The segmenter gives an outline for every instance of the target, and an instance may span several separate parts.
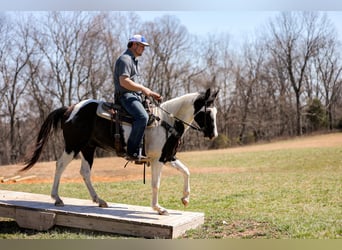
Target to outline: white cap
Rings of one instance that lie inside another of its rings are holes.
[[[149,43],[148,44],[144,36],[137,34],[135,35],[129,39],[129,42],[135,42],[143,44],[145,46],[150,46]]]

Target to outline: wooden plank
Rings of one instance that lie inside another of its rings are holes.
[[[1,204],[0,207],[0,217],[9,218],[15,219],[15,216],[16,208],[9,205],[5,205]]]
[[[8,191],[0,191],[0,217],[7,217],[16,219],[20,226],[40,230],[47,230],[54,225],[56,225],[93,230],[140,237],[153,238],[175,238],[180,236],[190,229],[196,228],[204,223],[204,214],[174,210],[169,210],[169,216],[163,216],[159,215],[149,207],[137,206],[113,203],[108,203],[109,208],[101,208],[89,200],[70,198],[63,198],[65,205],[64,207],[55,207],[52,199],[47,195]],[[24,219],[27,215],[31,219]]]
[[[20,227],[25,228],[33,229],[41,231],[45,231],[51,228],[55,225],[55,219],[56,215],[55,213],[42,211],[32,210],[25,208],[16,208],[16,212],[15,219],[17,223]]]
[[[13,181],[21,177],[22,176],[18,175],[16,176],[15,176],[7,178],[3,178],[1,181],[1,182],[5,183],[3,182]]]
[[[15,179],[14,178],[14,182],[19,182],[24,180],[33,179],[31,178],[36,178],[36,175],[30,175],[28,176],[22,177]]]
[[[146,223],[133,223],[129,221],[108,219],[98,218],[91,216],[88,217],[64,215],[59,215],[55,225],[71,226],[75,228],[80,228],[105,232],[113,233],[123,235],[140,237],[153,238],[172,238],[172,227],[168,226],[163,226]]]

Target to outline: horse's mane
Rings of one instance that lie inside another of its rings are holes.
[[[192,105],[199,94],[200,93],[190,93],[182,96],[171,99],[166,101],[161,104],[161,107],[166,109],[170,112],[175,112],[179,110],[180,110],[181,107],[185,105]]]
[[[193,109],[193,106],[194,102],[199,95],[199,93],[195,92],[197,93],[192,93],[186,94],[182,96],[171,99],[162,103],[161,107],[174,115],[178,117],[182,117],[182,119],[188,119],[189,117],[187,116],[192,115],[193,115],[193,112],[188,112],[190,108]]]

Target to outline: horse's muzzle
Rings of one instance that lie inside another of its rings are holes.
[[[217,133],[211,132],[213,133],[208,133],[204,132],[204,137],[206,138],[210,138],[208,139],[212,140],[218,136]]]

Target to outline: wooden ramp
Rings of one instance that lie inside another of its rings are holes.
[[[101,208],[97,206],[89,200],[76,199],[72,198],[62,198],[65,205],[64,207],[56,207],[50,196],[46,195],[21,192],[5,191],[0,190],[0,217],[12,218],[17,222],[20,227],[44,231],[49,229],[55,225],[107,232],[123,235],[150,238],[175,238],[184,234],[187,230],[196,228],[204,223],[204,213],[187,212],[174,210],[168,210],[170,216],[163,216],[159,215],[149,207],[137,206],[113,203],[108,203],[109,208]]]

